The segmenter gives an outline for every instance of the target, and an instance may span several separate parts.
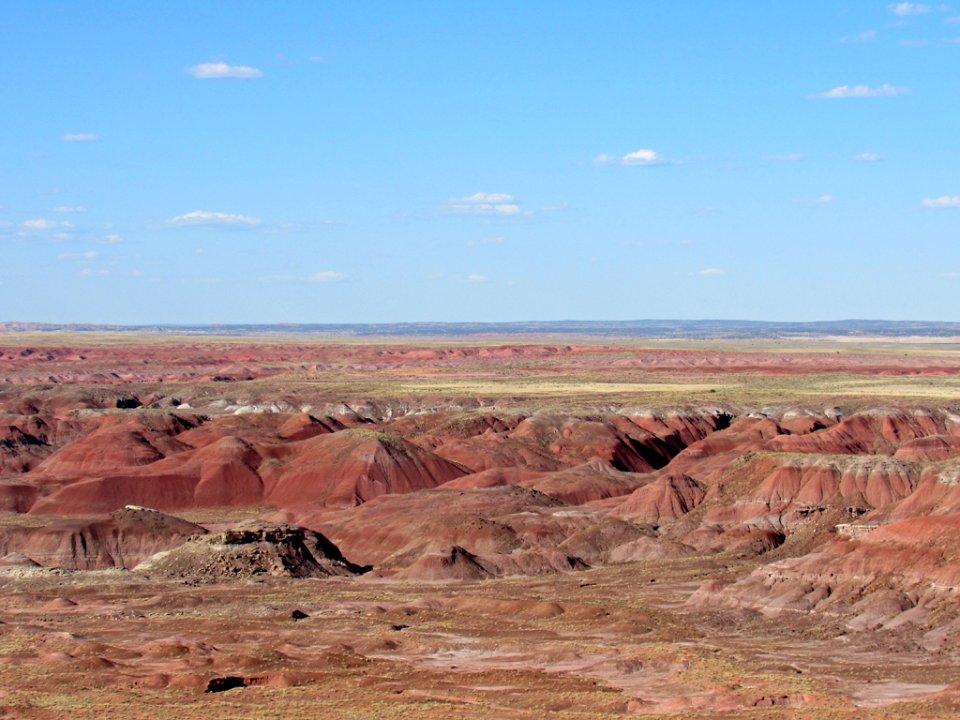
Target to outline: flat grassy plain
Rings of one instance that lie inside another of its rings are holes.
[[[91,390],[111,385],[142,394],[167,393],[177,384],[185,399],[225,398],[256,403],[286,396],[308,403],[481,401],[484,405],[529,403],[537,407],[573,408],[612,404],[783,404],[949,402],[960,399],[960,343],[953,339],[843,339],[699,341],[576,338],[372,339],[353,340],[294,337],[228,337],[145,335],[30,334],[0,333],[0,375],[10,383],[35,384],[41,393],[62,385]],[[238,383],[210,382],[213,377],[234,374],[242,370]],[[28,347],[32,355],[18,357]]]

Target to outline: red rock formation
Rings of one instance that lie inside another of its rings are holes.
[[[842,616],[849,630],[889,629],[911,624],[924,632],[923,642],[931,651],[952,642],[950,629],[960,624],[955,597],[960,588],[960,514],[907,519],[871,530],[868,524],[855,540],[839,539],[810,554],[762,566],[743,579],[728,586],[713,584],[702,588],[689,601],[694,604],[748,607],[772,615],[788,612],[811,612]]]
[[[916,486],[920,474],[915,466],[888,458],[859,458],[826,460],[801,456],[758,455],[730,472],[742,488],[740,494],[727,503],[712,507],[704,515],[704,522],[725,525],[744,523],[761,523],[777,529],[801,525],[829,510],[857,516],[877,508],[884,508],[910,495]]]
[[[643,523],[661,524],[678,518],[698,506],[703,500],[706,494],[704,487],[694,479],[681,473],[667,473],[638,489],[631,494],[611,512],[611,516],[626,520]]]
[[[535,526],[534,535],[547,536],[542,527],[545,520],[538,514],[544,510],[563,507],[560,502],[530,490],[509,486],[477,490],[459,490],[440,488],[400,495],[382,495],[358,507],[342,509],[325,509],[305,507],[301,510],[278,513],[277,518],[315,529],[331,539],[349,557],[358,563],[404,567],[425,553],[442,551],[453,546],[461,547],[478,556],[510,553],[523,547],[520,526]],[[566,536],[554,530],[551,538],[558,545]]]
[[[23,513],[27,512],[36,500],[39,494],[39,489],[34,485],[23,483],[8,482],[10,483],[0,483],[0,511],[16,513]]]
[[[439,488],[402,495],[384,495],[356,508],[317,510],[302,514],[291,512],[277,514],[278,519],[291,520],[325,533],[354,561],[375,565],[382,572],[395,572],[413,566],[426,554],[449,554],[450,547],[458,547],[475,556],[486,571],[496,575],[526,573],[556,572],[604,562],[613,548],[652,534],[648,529],[610,517],[601,511],[567,506],[538,492],[513,486],[466,490],[453,489],[448,484]],[[435,567],[437,560],[425,560],[421,568]]]
[[[169,455],[184,451],[190,447],[173,436],[196,424],[195,419],[173,414],[138,413],[131,417],[125,414],[112,414],[104,416],[95,431],[57,451],[34,470],[33,476],[43,478],[44,482],[55,481],[68,481],[110,473],[115,473],[119,470],[150,464]]]
[[[441,580],[477,580],[493,577],[493,573],[485,567],[483,562],[470,552],[459,546],[452,546],[442,551],[422,554],[414,563],[398,572],[396,576],[402,578],[436,581]]]
[[[183,451],[145,466],[129,468],[126,473],[68,483],[49,495],[38,500],[31,509],[33,514],[70,515],[106,512],[128,504],[144,505],[167,511],[195,507],[256,506],[263,502],[263,485],[256,470],[261,461],[259,454],[248,444],[237,438],[226,437],[196,450]]]
[[[916,439],[934,435],[947,434],[954,425],[944,414],[922,411],[908,412],[875,410],[862,413],[846,418],[834,426],[800,436],[785,436],[770,441],[768,449],[776,451],[829,454],[882,454],[891,455],[902,445]]]
[[[901,444],[894,454],[895,458],[911,461],[939,461],[957,457],[960,457],[960,436],[954,435],[943,435],[937,434],[914,439]]]
[[[343,431],[284,446],[273,462],[264,464],[260,469],[266,487],[265,500],[279,508],[311,503],[334,505],[357,505],[387,493],[405,493],[436,486],[466,474],[465,469],[393,435],[369,430],[358,429]]]
[[[207,532],[202,527],[175,517],[144,508],[129,507],[101,517],[73,520],[61,520],[42,527],[7,527],[0,531],[0,555],[16,552],[43,566],[69,569],[90,570],[118,567],[130,569],[151,555],[180,545],[189,537]]]

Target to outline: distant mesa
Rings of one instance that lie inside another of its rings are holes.
[[[145,333],[191,335],[309,335],[375,337],[379,336],[438,337],[481,335],[488,336],[541,335],[672,338],[729,339],[830,336],[943,337],[960,337],[960,322],[853,320],[813,322],[783,322],[728,320],[636,320],[632,321],[555,321],[494,323],[446,322],[372,324],[293,324],[271,325],[243,324],[211,325],[121,325],[36,323],[9,321],[0,323],[0,332],[44,333],[49,332],[76,332]]]

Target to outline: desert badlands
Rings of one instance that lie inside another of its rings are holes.
[[[283,338],[8,333],[0,338],[0,716],[19,718],[240,717],[409,718],[612,718],[638,716],[766,718],[949,718],[960,714],[960,345],[907,340],[640,342],[539,338],[344,340]]]

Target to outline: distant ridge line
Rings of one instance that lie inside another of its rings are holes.
[[[347,337],[443,337],[549,335],[686,339],[761,339],[817,337],[960,337],[960,322],[856,320],[789,322],[736,320],[633,320],[629,321],[565,321],[473,322],[349,323],[203,324],[151,324],[123,325],[80,323],[61,324],[8,321],[0,323],[0,333],[135,333],[189,335],[309,335]]]

